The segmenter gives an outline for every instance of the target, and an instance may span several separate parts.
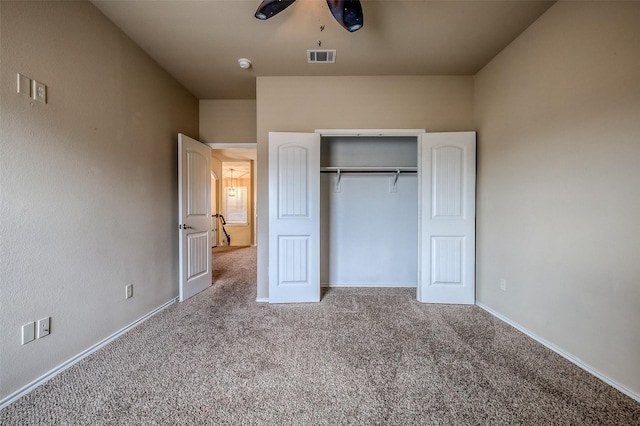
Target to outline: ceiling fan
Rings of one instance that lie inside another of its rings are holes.
[[[333,16],[339,24],[349,32],[353,32],[359,30],[363,25],[363,14],[360,0],[326,0],[329,8]],[[263,0],[259,6],[255,14],[256,18],[263,20],[269,19],[293,4],[297,0]]]

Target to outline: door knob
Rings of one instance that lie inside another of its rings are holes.
[[[183,224],[178,226],[180,227],[178,228],[183,229],[191,229],[194,227],[190,226],[186,225],[187,224]]]

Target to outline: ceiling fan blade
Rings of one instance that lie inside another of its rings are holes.
[[[265,20],[270,18],[279,13],[295,2],[297,0],[263,0],[256,11],[255,16],[258,19]]]
[[[358,31],[363,25],[363,13],[361,4],[359,0],[327,0],[327,3],[332,14],[338,23],[350,32]]]

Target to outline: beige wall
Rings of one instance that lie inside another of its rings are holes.
[[[207,143],[256,143],[256,100],[199,100],[199,119],[200,141]],[[256,186],[255,178],[250,190],[250,199],[251,207],[248,213],[249,224],[244,226],[236,225],[227,225],[226,229],[230,233],[232,245],[255,245],[254,218],[253,206],[255,199],[252,188]],[[218,235],[218,246],[221,241],[220,237],[222,230],[220,229]],[[222,206],[220,197],[217,206]],[[229,231],[233,228],[233,234]]]
[[[640,220],[640,166],[640,27],[637,23],[640,3],[557,3],[474,78],[460,77],[263,77],[257,79],[257,101],[199,101],[189,94],[87,2],[10,2],[0,1],[1,72],[0,159],[0,249],[3,266],[0,270],[0,400],[177,295],[176,132],[182,132],[206,142],[253,142],[258,141],[259,225],[258,298],[267,298],[267,131],[312,131],[317,128],[425,128],[429,131],[478,130],[477,301],[522,326],[639,394],[640,325]],[[50,102],[44,106],[14,92],[17,71],[48,84]],[[20,346],[20,326],[46,316],[52,316],[52,335]],[[124,285],[134,283],[134,298],[124,300]],[[499,291],[499,279],[507,280],[507,292]]]
[[[200,141],[207,143],[256,143],[256,100],[200,100],[199,105]]]
[[[1,2],[1,14],[1,126],[0,185],[3,191],[0,203],[1,296],[0,323],[0,400],[146,314],[177,296],[177,132],[198,137],[198,102],[88,2]],[[45,106],[16,93],[16,76],[18,72],[47,84],[49,101]],[[52,335],[21,346],[21,325],[50,315]],[[125,301],[125,284],[134,283],[134,297]]]
[[[475,77],[475,107],[478,132],[477,281],[478,301],[640,395],[640,182],[640,2],[558,2]],[[506,279],[507,291],[499,291],[499,279]]]
[[[268,131],[287,131],[310,132],[322,128],[425,128],[430,131],[454,131],[473,130],[473,77],[401,76],[397,77],[257,77],[258,204],[258,283],[257,298],[262,299],[268,298],[267,268],[268,264]]]

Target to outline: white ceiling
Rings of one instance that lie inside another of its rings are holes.
[[[473,75],[478,71],[543,13],[553,2],[545,1],[501,0],[503,1],[361,0],[364,14],[364,28],[351,34],[335,22],[324,0],[300,0],[273,18],[262,22],[253,16],[261,0],[91,0],[99,9],[162,66],[199,99],[255,99],[255,77],[261,76],[396,75]],[[318,48],[318,40],[322,49],[337,49],[336,64],[307,64],[306,50]],[[241,69],[236,60],[247,57],[254,65],[248,70]]]
[[[212,156],[223,163],[223,177],[230,177],[225,170],[226,168],[230,168],[234,169],[234,177],[238,178],[248,176],[250,175],[251,167],[250,161],[257,161],[257,151],[255,148],[251,149],[243,148],[227,148],[223,149],[212,149]]]
[[[251,165],[249,161],[240,161],[232,162],[226,161],[222,163],[222,174],[223,178],[232,178],[234,179],[249,178],[251,174]]]

